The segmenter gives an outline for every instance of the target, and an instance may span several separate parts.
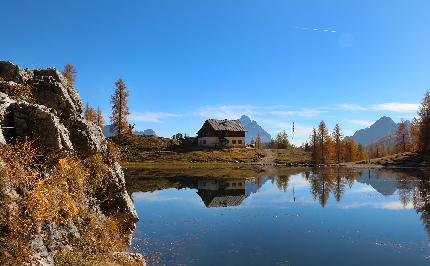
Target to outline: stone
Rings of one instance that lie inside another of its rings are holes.
[[[73,144],[75,149],[78,153],[86,156],[91,155],[98,153],[106,154],[107,148],[103,134],[100,128],[92,122],[85,119],[80,115],[75,114],[68,119],[65,123],[70,133],[70,138]]]
[[[22,80],[20,75],[19,74],[19,68],[18,66],[11,63],[12,62],[4,61],[0,61],[0,79],[4,80],[5,81],[10,81],[19,82]]]
[[[61,125],[59,118],[48,108],[44,106],[35,104],[30,104],[25,102],[13,103],[11,107],[13,114],[15,133],[15,137],[20,138],[28,137],[37,141],[38,144],[44,149],[52,151],[69,151],[73,150],[73,145],[69,138],[69,131],[62,123]]]

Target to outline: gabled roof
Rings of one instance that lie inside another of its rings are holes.
[[[208,119],[207,121],[212,127],[215,131],[234,131],[245,132],[247,131],[239,120],[228,120],[226,119],[222,120],[212,119]]]

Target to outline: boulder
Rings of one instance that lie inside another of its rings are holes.
[[[92,122],[85,119],[80,115],[75,114],[65,121],[64,122],[69,130],[70,134],[70,138],[73,144],[75,149],[79,154],[87,156],[98,153],[106,154],[107,148],[103,134],[100,128]]]

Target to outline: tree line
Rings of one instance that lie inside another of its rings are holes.
[[[316,163],[334,163],[349,162],[367,159],[367,154],[363,145],[356,143],[352,137],[344,137],[340,125],[336,124],[332,132],[329,131],[324,120],[321,120],[317,128],[314,127],[311,134],[310,139],[305,145],[305,150],[311,152],[312,161]]]
[[[340,125],[337,123],[332,132],[330,133],[323,119],[317,127],[313,129],[310,139],[305,145],[305,149],[312,153],[312,160],[316,163],[336,163],[357,161],[384,157],[393,154],[408,152],[412,152],[417,153],[422,156],[426,156],[430,155],[430,91],[427,91],[420,105],[417,115],[410,123],[401,118],[397,130],[388,140],[395,144],[391,148],[386,144],[378,142],[371,143],[368,147],[356,143],[352,137],[344,137],[342,133]]]

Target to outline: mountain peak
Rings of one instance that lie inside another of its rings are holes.
[[[264,141],[262,142],[270,142],[271,140],[271,135],[264,130],[255,120],[251,120],[250,117],[246,116],[247,115],[242,115],[240,119],[239,118],[240,121],[247,131],[245,135],[246,139],[246,143],[250,143],[252,138],[256,139],[257,132],[259,132],[262,140]]]
[[[397,129],[398,125],[389,117],[383,116],[370,126],[370,127],[356,131],[353,136],[353,139],[359,144],[368,145],[374,141],[383,137],[387,135],[393,134]]]

